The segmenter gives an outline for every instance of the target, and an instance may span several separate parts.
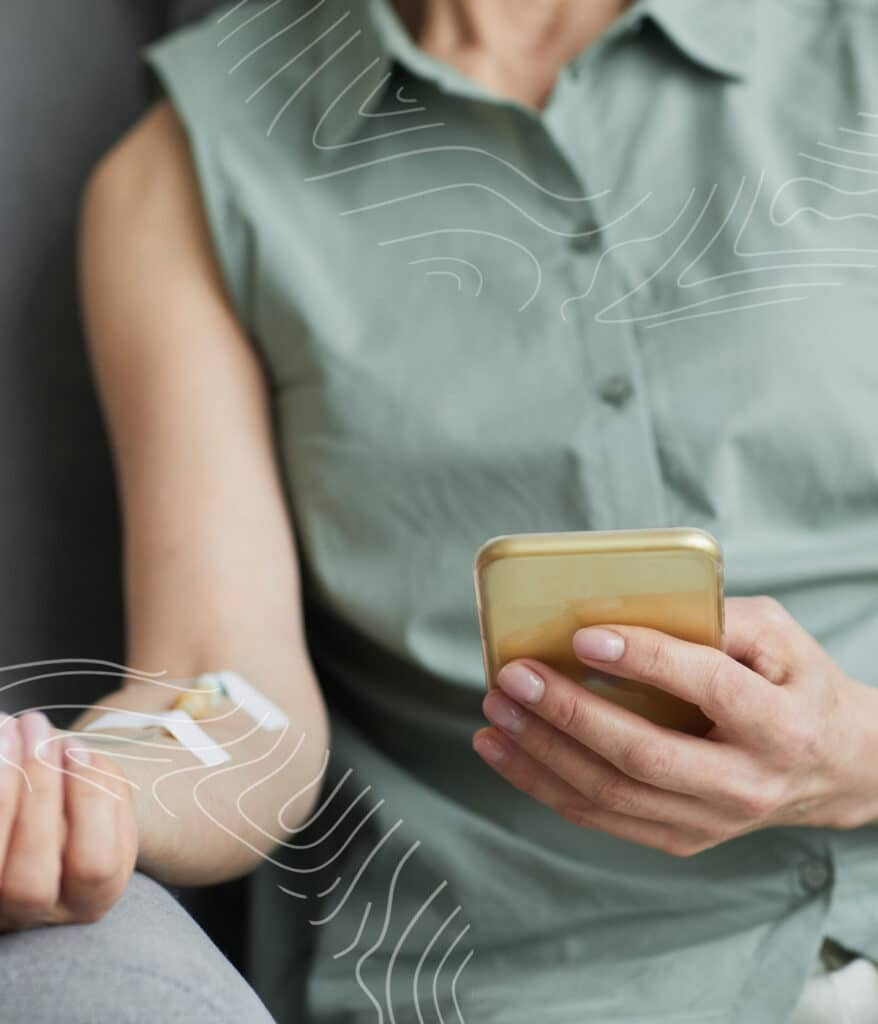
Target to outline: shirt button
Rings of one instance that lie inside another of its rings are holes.
[[[609,377],[600,384],[599,392],[604,401],[616,406],[621,406],[633,395],[633,385],[629,377],[623,374],[618,374]]]
[[[569,243],[572,248],[577,251],[584,251],[590,249],[593,245],[599,233],[599,228],[592,222],[583,222],[575,228],[575,233],[569,237]]]
[[[831,867],[824,861],[815,859],[802,862],[798,868],[798,875],[801,886],[808,892],[817,893],[827,888],[831,880],[832,874]]]

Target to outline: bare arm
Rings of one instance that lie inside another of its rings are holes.
[[[305,644],[295,543],[275,462],[266,384],[262,368],[228,301],[211,245],[186,137],[173,109],[165,101],[152,109],[106,156],[91,177],[83,200],[81,234],[82,292],[93,367],[114,450],[123,513],[129,666],[179,679],[222,668],[238,670],[289,716],[291,728],[283,734],[254,728],[254,720],[227,700],[211,713],[222,719],[203,726],[233,756],[222,772],[205,766],[168,736],[160,753],[174,763],[157,764],[118,758],[134,787],[140,868],[172,884],[203,884],[245,873],[312,809],[327,749],[328,731],[324,704]],[[178,694],[159,682],[146,682],[131,676],[100,704],[150,711],[167,709]],[[175,767],[188,769],[159,783],[155,799],[152,783]],[[77,721],[78,728],[100,713],[90,709]],[[277,818],[290,797],[304,789],[301,796]]]

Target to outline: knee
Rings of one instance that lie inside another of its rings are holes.
[[[193,1024],[271,1024],[271,1016],[238,973],[195,922],[161,885],[136,872],[123,896],[104,918],[93,924],[46,927],[18,933],[0,935],[0,986],[12,1019],[44,1024],[62,1019],[71,1024],[110,1020],[124,1024],[153,1024],[155,1020]]]

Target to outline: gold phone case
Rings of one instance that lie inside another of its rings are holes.
[[[613,623],[651,627],[690,641],[721,648],[723,635],[723,556],[719,542],[710,533],[696,528],[674,527],[667,528],[510,534],[490,538],[476,552],[473,569],[487,684],[494,687],[498,669],[506,662],[517,657],[531,657],[549,665],[606,698],[624,706],[661,725],[699,736],[713,725],[698,707],[653,686],[604,673],[584,665],[572,652],[572,636],[581,626]]]

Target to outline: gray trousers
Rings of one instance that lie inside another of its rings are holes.
[[[197,924],[163,887],[140,873],[133,874],[123,898],[99,921],[91,924],[54,926],[0,935],[0,1023],[58,1024],[154,1024],[158,1021],[178,1024],[272,1024],[271,1016],[251,988]]]

